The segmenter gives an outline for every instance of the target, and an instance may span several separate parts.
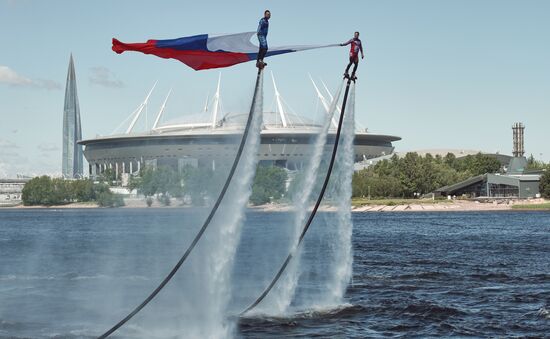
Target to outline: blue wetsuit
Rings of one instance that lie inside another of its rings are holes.
[[[257,30],[257,34],[259,41],[261,49],[262,48],[268,49],[267,40],[266,40],[268,33],[269,26],[269,22],[267,18],[264,17],[260,19],[259,24]]]
[[[259,42],[259,50],[257,58],[258,63],[259,61],[263,62],[263,58],[264,58],[266,54],[268,49],[267,38],[269,26],[269,22],[267,18],[265,17],[264,17],[260,19],[259,24],[257,30],[257,35]]]

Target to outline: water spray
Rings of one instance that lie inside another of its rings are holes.
[[[263,90],[263,71],[259,69],[257,76],[253,99],[246,125],[236,156],[224,185],[208,216],[197,234],[183,255],[173,268],[152,293],[146,299],[124,318],[111,328],[97,338],[102,339],[107,338],[126,323],[145,307],[148,303],[154,299],[157,295],[173,277],[189,256],[199,241],[210,224],[224,197],[228,189],[236,170],[243,152],[252,123],[257,99]]]
[[[238,315],[243,316],[258,305],[269,293],[280,278],[293,257],[297,252],[310,226],[322,200],[327,187],[334,164],[338,147],[339,140],[341,132],[345,110],[352,79],[348,78],[340,116],[336,135],[330,162],[328,168],[323,185],[315,205],[302,231],[295,247],[291,251],[275,276],[271,282],[258,298],[249,306]]]

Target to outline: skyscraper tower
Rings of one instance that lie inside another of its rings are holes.
[[[76,80],[73,58],[71,53],[69,64],[66,85],[63,119],[62,173],[65,178],[73,178],[82,176],[83,172],[83,155],[82,146],[77,144],[77,141],[82,139],[81,130],[81,126],[79,106],[77,93]]]

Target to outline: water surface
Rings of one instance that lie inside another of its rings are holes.
[[[310,309],[321,304],[326,290],[327,272],[331,272],[331,241],[335,238],[329,213],[322,215],[305,238],[302,272],[293,305],[293,314],[278,318],[252,317],[240,319],[235,336],[245,338],[318,337],[352,338],[373,337],[543,337],[550,333],[550,212],[419,212],[415,213],[353,213],[354,274],[345,301],[340,307]],[[171,209],[102,209],[84,210],[26,209],[22,210],[0,210],[0,338],[90,338],[100,334],[124,316],[154,288],[177,260],[196,231],[202,211]],[[232,298],[229,312],[236,313],[253,300],[278,268],[287,248],[289,219],[284,213],[248,212],[231,282]],[[118,333],[116,337],[170,338],[186,337],[193,309],[199,307],[204,297],[193,293],[193,288],[204,274],[200,259],[210,244],[207,237],[190,261],[158,297]],[[193,319],[193,326],[201,325],[208,326],[208,319]],[[262,307],[269,307],[269,296]]]

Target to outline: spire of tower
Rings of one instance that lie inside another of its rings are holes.
[[[83,157],[82,146],[76,143],[82,139],[80,113],[76,82],[76,77],[72,52],[70,57],[66,83],[64,109],[63,116],[62,169],[62,173],[64,177],[71,178],[82,176],[83,172]]]

